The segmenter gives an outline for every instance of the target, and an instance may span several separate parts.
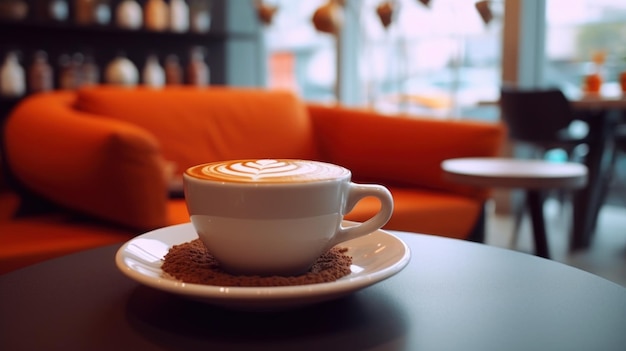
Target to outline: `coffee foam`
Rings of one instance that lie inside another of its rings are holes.
[[[349,176],[350,172],[346,169],[339,166],[326,163],[313,161],[278,159],[261,159],[259,160],[238,160],[213,163],[194,166],[186,170],[186,174],[196,178],[216,181],[246,183],[274,183],[297,182],[311,182],[337,179],[341,179]]]

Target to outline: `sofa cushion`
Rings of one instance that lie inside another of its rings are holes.
[[[268,157],[314,159],[318,158],[313,137],[313,131],[306,107],[292,93],[275,91],[220,87],[200,89],[193,87],[170,87],[158,90],[143,88],[128,89],[116,87],[83,88],[79,92],[75,107],[79,110],[104,117],[126,121],[144,128],[155,136],[159,143],[165,158],[175,164],[175,174],[179,174],[192,165],[225,159],[264,158]]]
[[[76,98],[74,92],[53,92],[44,94],[35,94],[23,100],[12,112],[5,124],[6,161],[12,173],[20,183],[30,191],[66,208],[140,230],[150,229],[165,225],[167,193],[163,159],[159,149],[158,141],[148,132],[132,124],[117,120],[98,118],[91,114],[77,111],[72,108]]]
[[[462,157],[475,157],[498,156],[505,129],[502,124],[469,120],[437,120],[432,118],[413,116],[404,116],[386,117],[374,111],[316,105],[309,105],[308,109],[317,133],[325,137],[320,139],[320,151],[329,162],[339,164],[351,170],[356,181],[381,183],[390,186],[403,186],[409,188],[420,188],[438,192],[454,193],[479,200],[487,197],[487,190],[469,186],[456,184],[445,179],[440,164],[446,159]]]
[[[482,202],[463,196],[413,188],[413,189],[394,187],[390,187],[394,200],[395,207],[392,217],[383,229],[406,231],[426,234],[430,234],[459,239],[467,239],[477,223],[482,211]],[[380,206],[376,199],[370,197],[362,200],[345,218],[349,220],[360,222],[372,217]]]
[[[394,213],[384,229],[431,234],[460,239],[466,239],[477,222],[482,210],[482,202],[455,194],[448,194],[424,190],[395,187],[389,187],[394,199]],[[376,214],[380,207],[379,201],[371,196],[361,200],[350,213],[345,216],[346,220],[363,222]],[[173,225],[189,222],[189,215],[183,199],[171,199],[168,204],[168,224]]]

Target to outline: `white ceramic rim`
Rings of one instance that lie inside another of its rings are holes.
[[[402,270],[408,263],[410,259],[410,251],[407,245],[399,238],[383,230],[378,230],[368,235],[344,242],[339,245],[348,249],[347,255],[354,247],[362,249],[371,246],[371,252],[380,255],[380,259],[385,261],[379,267],[368,269],[368,266],[359,266],[363,259],[353,256],[353,273],[333,282],[293,286],[267,287],[232,287],[186,283],[170,278],[164,277],[160,269],[160,263],[157,265],[145,262],[130,253],[128,249],[130,245],[136,244],[142,239],[150,239],[162,242],[169,247],[196,239],[197,235],[191,223],[186,223],[154,230],[138,236],[123,244],[117,252],[115,260],[119,270],[130,278],[142,284],[161,290],[190,297],[229,301],[244,300],[266,301],[303,298],[310,297],[322,297],[326,295],[339,295],[366,287],[390,277]],[[345,226],[354,225],[354,222],[344,221]]]

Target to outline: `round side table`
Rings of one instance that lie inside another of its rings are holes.
[[[538,160],[528,160],[505,158],[459,158],[446,160],[441,165],[444,172],[444,177],[450,181],[473,186],[493,188],[497,187],[504,188],[515,188],[524,189],[526,193],[526,205],[530,213],[532,224],[536,255],[546,258],[550,258],[546,234],[545,223],[543,211],[543,190],[558,189],[576,189],[584,187],[587,182],[587,167],[581,164],[569,162],[563,163],[556,163]]]

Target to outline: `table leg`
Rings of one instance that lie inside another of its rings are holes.
[[[549,258],[549,249],[547,240],[543,208],[543,194],[537,190],[528,190],[526,196],[526,202],[531,216],[535,248],[535,254],[540,257]]]
[[[585,163],[588,169],[588,177],[587,186],[574,193],[573,210],[573,224],[570,245],[570,250],[576,250],[588,248],[591,243],[597,220],[598,213],[603,201],[603,195],[608,184],[608,178],[611,166],[612,156],[610,145],[612,145],[611,137],[612,133],[610,129],[612,125],[608,111],[598,111],[596,114],[588,117],[589,128],[591,141],[588,144],[588,153],[585,159]]]

